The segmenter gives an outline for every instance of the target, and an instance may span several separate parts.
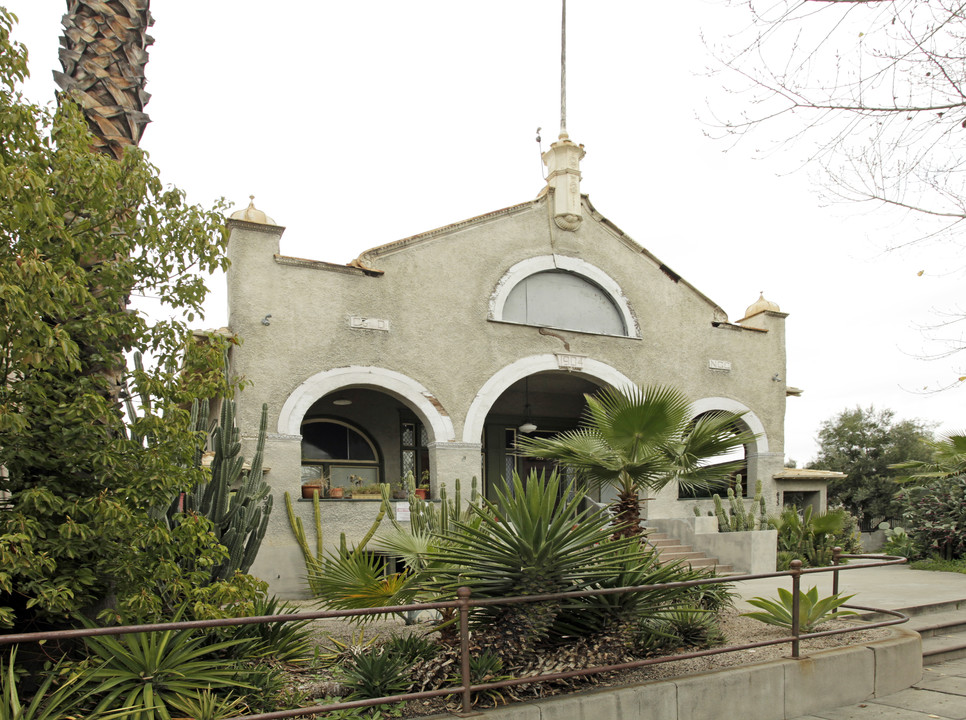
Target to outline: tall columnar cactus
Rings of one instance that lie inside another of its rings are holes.
[[[436,503],[424,501],[416,496],[415,491],[416,486],[414,476],[410,472],[403,480],[409,500],[410,520],[408,532],[415,534],[444,534],[448,531],[451,521],[467,521],[473,516],[469,504],[479,504],[478,481],[476,477],[472,478],[468,504],[464,505],[460,479],[456,479],[454,485],[454,498],[449,500],[445,484],[440,485],[440,503]],[[390,521],[397,530],[403,529],[397,521],[394,513],[388,503],[384,501],[384,506],[388,508]]]
[[[248,471],[244,473],[244,459],[241,454],[240,432],[235,423],[236,405],[234,399],[226,398],[222,404],[219,421],[210,428],[205,428],[207,412],[196,412],[196,429],[208,434],[208,446],[213,454],[210,469],[210,480],[200,483],[184,495],[184,512],[194,512],[210,519],[216,538],[228,549],[229,559],[211,570],[212,581],[229,579],[237,570],[246,574],[253,563],[266,531],[273,503],[269,485],[264,481],[262,469],[267,422],[267,405],[263,405],[256,449]],[[203,455],[199,455],[196,461],[201,464]]]
[[[730,514],[727,513],[719,495],[715,494],[713,499],[720,532],[733,532],[768,529],[768,523],[765,511],[765,503],[762,491],[762,484],[760,480],[756,485],[756,494],[746,512],[743,500],[737,496],[732,488],[727,489],[730,507]],[[757,519],[755,512],[757,508],[758,512]]]

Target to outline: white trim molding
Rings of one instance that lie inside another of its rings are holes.
[[[321,372],[302,382],[287,398],[279,415],[278,433],[301,436],[301,423],[307,411],[320,398],[334,391],[351,387],[363,387],[382,391],[407,405],[417,413],[430,431],[431,439],[436,442],[451,442],[456,438],[451,418],[445,412],[438,400],[421,384],[409,377],[395,371],[377,367],[351,366]]]
[[[509,295],[515,286],[528,277],[540,272],[562,270],[580,276],[597,285],[608,294],[618,310],[624,323],[628,337],[641,339],[639,325],[620,286],[609,275],[599,268],[583,260],[568,256],[554,254],[526,259],[512,266],[498,282],[490,297],[488,320],[503,321],[504,306]]]
[[[559,371],[560,366],[556,354],[548,353],[520,359],[503,368],[488,379],[480,389],[470,406],[465,419],[462,441],[468,443],[479,443],[482,436],[486,416],[499,397],[514,383],[533,374],[548,371]],[[623,389],[634,385],[633,381],[616,369],[602,362],[589,358],[584,358],[582,369],[572,373],[619,389]]]
[[[759,456],[768,453],[768,440],[763,423],[747,406],[731,398],[719,397],[707,397],[692,403],[692,418],[705,412],[716,410],[722,410],[742,415],[742,421],[748,426],[750,430],[758,436],[754,443],[755,454]]]

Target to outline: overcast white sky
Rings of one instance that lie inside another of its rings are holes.
[[[559,127],[559,0],[307,2],[303,0],[155,0],[148,78],[150,124],[141,143],[166,180],[187,190],[190,201],[206,203],[221,195],[241,208],[254,193],[256,205],[285,227],[282,253],[343,263],[370,247],[531,199],[543,186],[535,129],[542,125],[545,149]],[[945,347],[926,343],[919,326],[938,322],[942,312],[963,309],[964,264],[954,244],[916,245],[904,251],[883,251],[924,231],[923,226],[856,205],[822,206],[819,178],[796,169],[804,151],[795,147],[753,161],[754,149],[789,130],[777,126],[732,148],[706,137],[707,100],[740,108],[741,97],[722,99],[720,83],[703,73],[711,61],[700,34],[715,39],[742,25],[745,17],[713,0],[680,0],[670,3],[572,0],[568,5],[568,129],[573,140],[586,145],[582,187],[598,210],[737,319],[762,291],[787,313],[788,382],[806,392],[788,401],[785,454],[803,466],[815,453],[818,423],[854,405],[893,408],[900,417],[936,421],[945,431],[963,429],[963,387],[936,394],[916,392],[961,375],[965,357],[925,362],[916,357]],[[52,101],[60,23],[66,4],[60,0],[0,0],[21,19],[14,36],[29,46],[32,77],[26,92],[36,102]],[[226,324],[224,281],[216,277],[206,326]]]

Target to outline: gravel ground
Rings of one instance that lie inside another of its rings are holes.
[[[617,686],[675,677],[788,657],[792,651],[788,643],[659,664],[598,677],[583,686]],[[367,623],[364,628],[341,619],[327,619],[312,621],[316,642],[329,645],[332,637],[349,644],[359,637],[361,628],[366,639],[395,634],[405,634],[430,632],[429,621],[406,627],[401,619],[392,618]],[[778,638],[788,634],[783,630],[740,615],[733,608],[720,615],[720,625],[727,646],[740,645]],[[889,636],[890,628],[866,630],[859,634],[839,635],[803,640],[801,644],[802,655],[825,649],[881,639]],[[295,686],[316,697],[336,691],[339,687],[329,678],[305,675],[295,677]],[[442,712],[448,709],[445,700],[422,703],[409,703],[404,714],[408,717]],[[821,631],[860,622],[844,617],[821,626]],[[540,695],[549,695],[572,691],[567,688],[542,687]],[[310,603],[303,603],[305,610],[314,609]],[[682,648],[679,652],[688,652],[689,648]],[[528,691],[519,690],[524,696]]]

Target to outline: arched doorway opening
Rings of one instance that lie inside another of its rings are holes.
[[[737,445],[730,452],[707,461],[704,465],[711,467],[737,462],[741,465],[727,473],[722,472],[719,483],[707,486],[688,487],[678,486],[678,499],[692,499],[711,498],[714,494],[724,497],[731,488],[737,497],[747,497],[749,493],[749,464],[748,459],[752,449],[751,443],[747,445]],[[751,431],[749,425],[739,418],[728,426],[735,435]],[[712,413],[721,413],[719,409],[699,413],[693,418],[692,423]]]
[[[549,437],[577,427],[586,405],[584,394],[594,394],[602,385],[587,377],[564,371],[545,371],[531,374],[514,382],[502,392],[489,409],[484,422],[483,443],[484,488],[487,497],[493,499],[495,487],[500,487],[516,471],[524,480],[532,470],[550,472],[555,465],[550,461],[518,455],[515,450],[518,437],[525,434],[534,437]]]

